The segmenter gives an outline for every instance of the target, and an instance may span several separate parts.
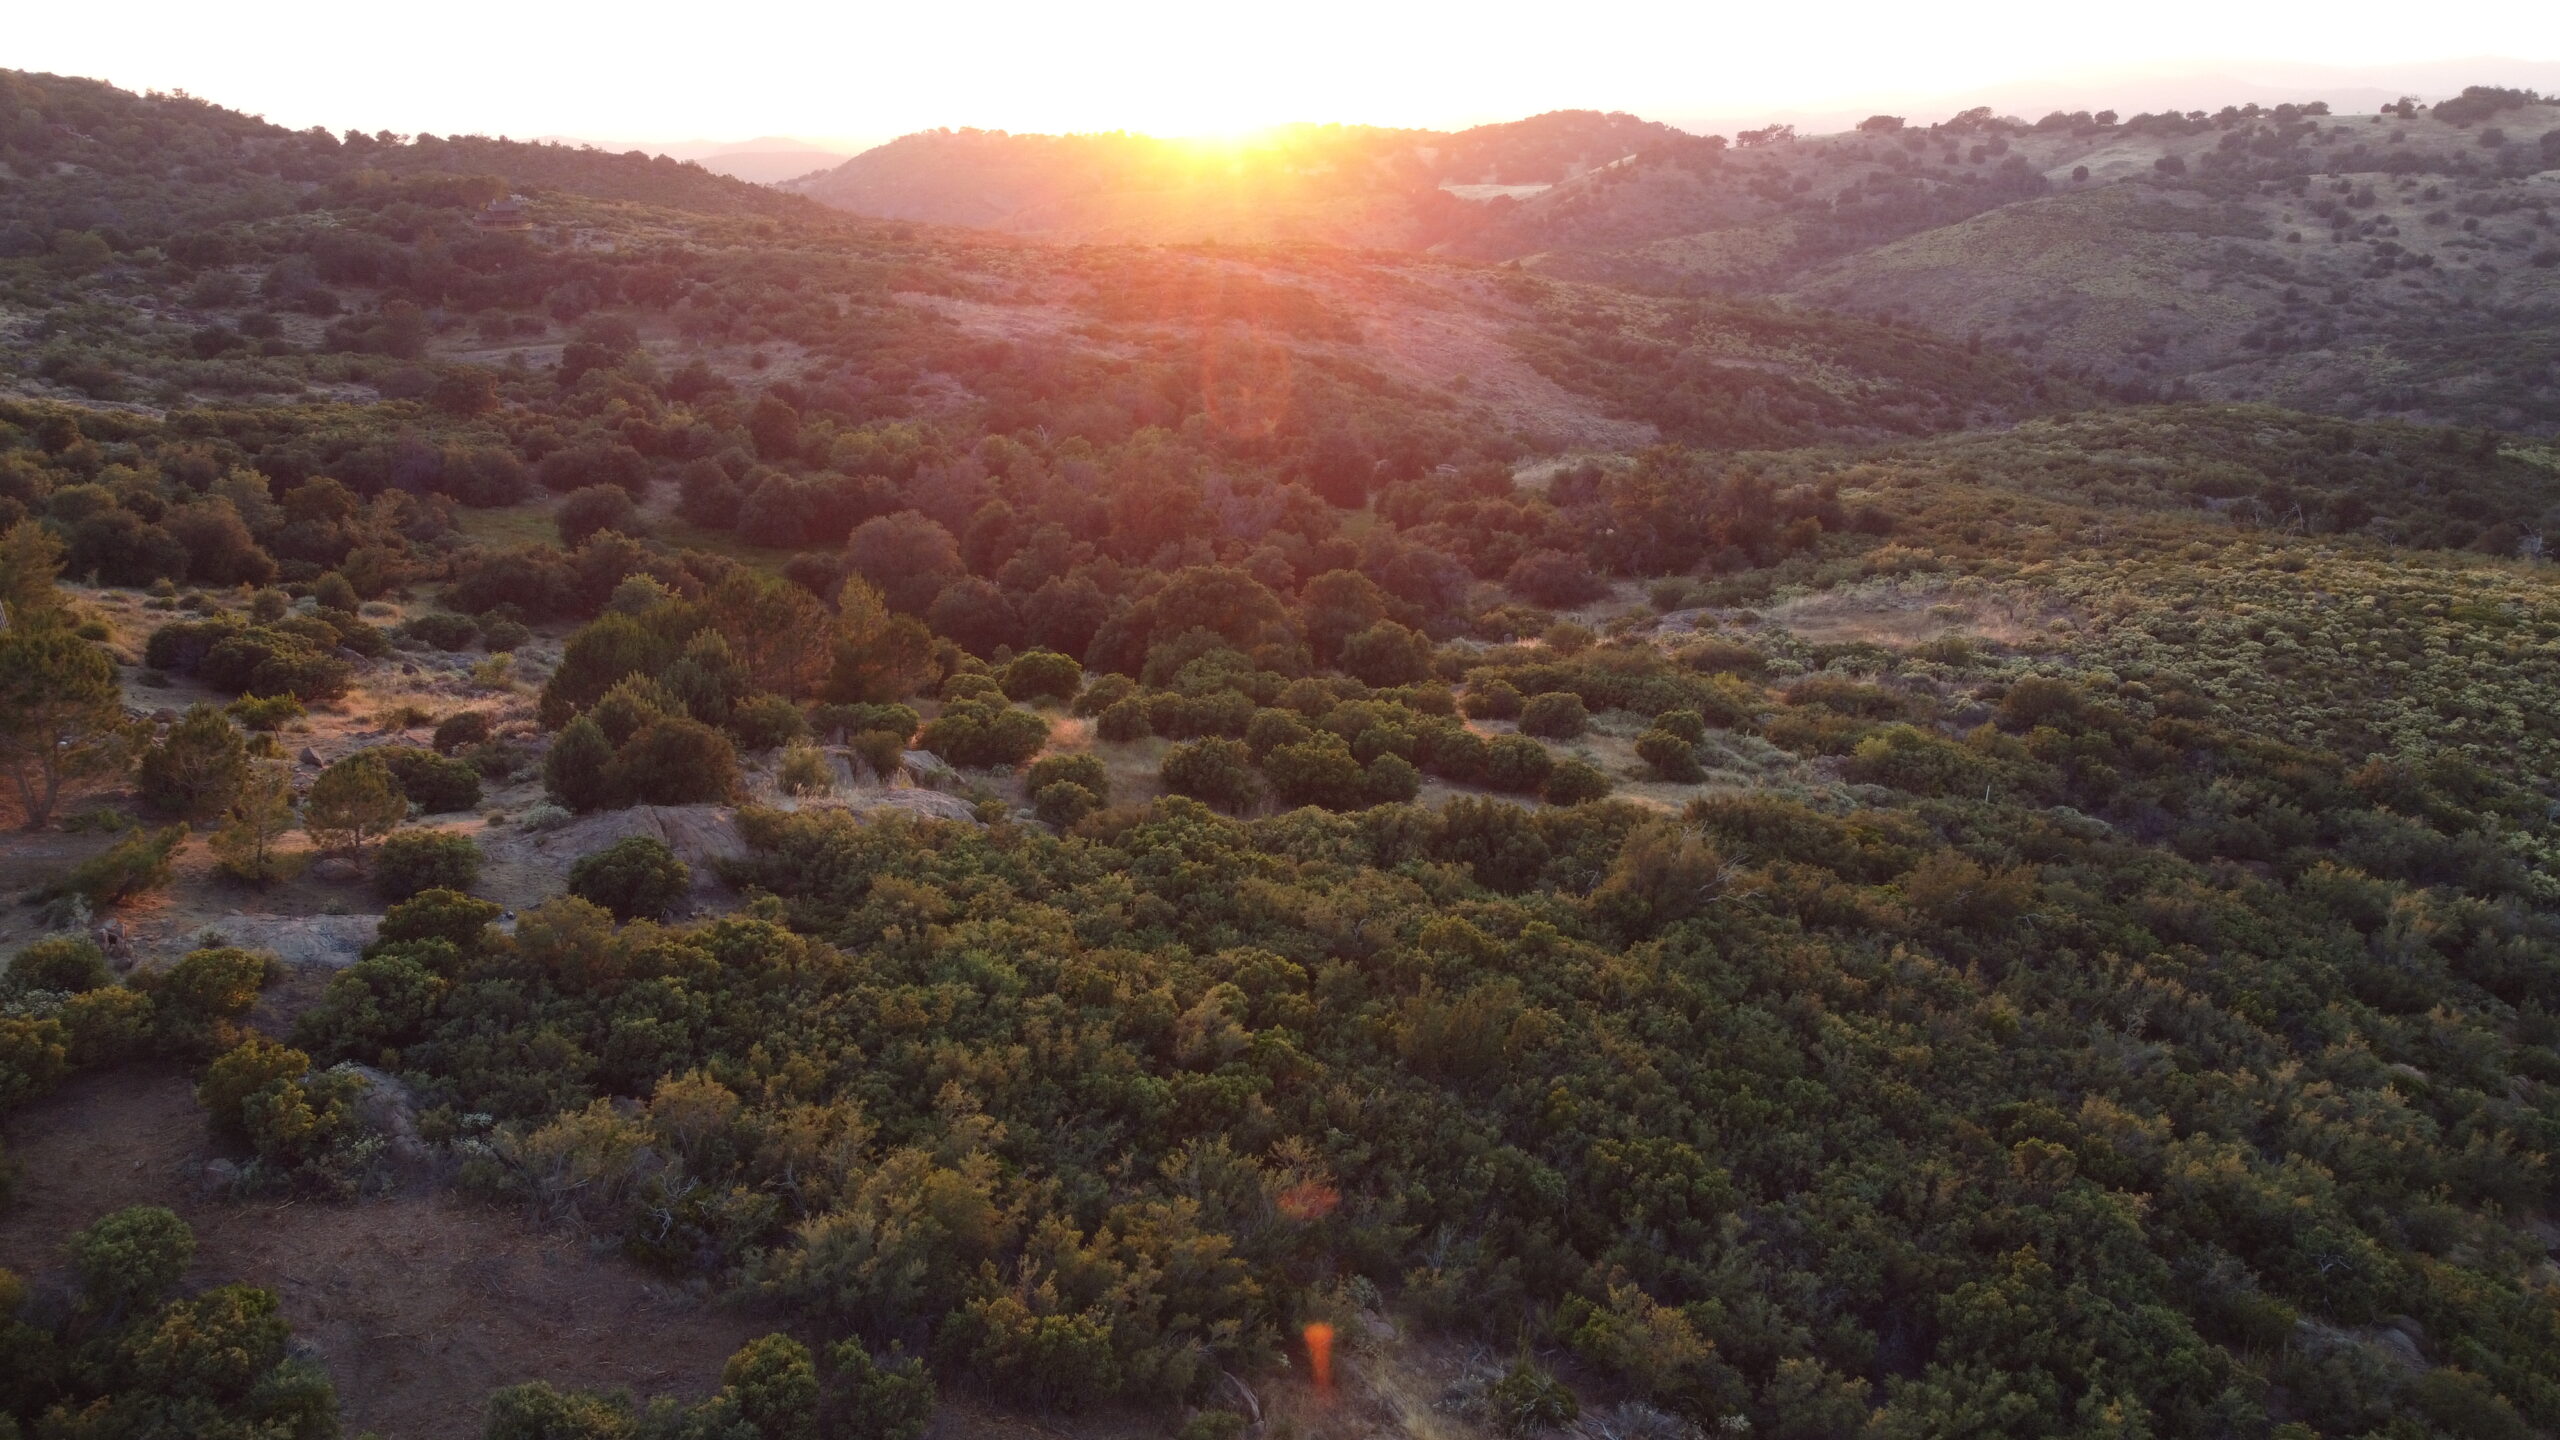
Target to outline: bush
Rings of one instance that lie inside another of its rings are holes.
[[[627,535],[639,534],[638,509],[630,492],[616,485],[604,484],[587,486],[573,491],[562,502],[554,517],[562,545],[572,550],[598,533],[612,531]]]
[[[1484,773],[1485,784],[1495,789],[1523,793],[1536,791],[1542,786],[1553,768],[1553,759],[1547,750],[1535,740],[1519,735],[1497,737],[1488,744]]]
[[[1350,636],[1343,645],[1340,657],[1341,669],[1370,685],[1383,687],[1410,684],[1429,676],[1431,664],[1431,644],[1422,634],[1392,621],[1382,620]]]
[[[1613,787],[1607,775],[1595,765],[1580,759],[1567,759],[1556,764],[1547,779],[1541,795],[1549,804],[1568,806],[1599,800],[1609,795]]]
[[[9,962],[10,980],[25,988],[80,993],[112,984],[113,977],[99,947],[85,936],[63,935],[42,938],[20,949]]]
[[[102,909],[167,884],[173,857],[189,835],[185,825],[174,825],[159,831],[138,831],[74,868],[68,875],[37,892],[37,899],[51,900],[75,896],[84,900],[94,909]]]
[[[1703,714],[1694,710],[1671,710],[1656,717],[1651,728],[1668,732],[1693,745],[1703,742],[1708,728]]]
[[[1154,733],[1145,700],[1133,694],[1113,703],[1101,711],[1096,722],[1096,735],[1102,740],[1112,742],[1129,742],[1149,737]]]
[[[134,1206],[111,1213],[75,1235],[69,1247],[73,1263],[80,1276],[87,1308],[119,1315],[148,1307],[174,1288],[194,1259],[197,1244],[191,1229],[172,1211],[160,1206]]]
[[[1522,705],[1519,715],[1518,726],[1521,733],[1548,739],[1568,740],[1580,737],[1589,729],[1589,715],[1581,696],[1566,692],[1546,692],[1528,698]]]
[[[480,637],[479,624],[469,617],[449,612],[429,612],[410,618],[401,629],[405,637],[444,652],[457,652],[467,649]]]
[[[874,776],[885,783],[903,769],[908,737],[893,731],[883,730],[866,730],[853,734],[848,743],[848,748],[863,760]]]
[[[606,788],[610,793],[628,798],[627,802],[672,805],[722,802],[736,792],[739,773],[735,750],[727,734],[688,718],[662,718],[648,723],[617,751],[606,771]]]
[[[223,712],[197,704],[166,734],[146,749],[138,766],[138,787],[145,802],[158,812],[190,820],[210,819],[226,810],[237,795],[250,765],[245,740]]]
[[[1037,753],[1049,737],[1049,723],[1031,711],[976,698],[949,702],[941,716],[925,726],[920,744],[955,766],[1006,767],[1017,765]]]
[[[271,732],[294,720],[302,718],[307,713],[301,699],[288,694],[271,696],[244,695],[225,707],[232,719],[244,729],[253,732]]]
[[[636,835],[578,860],[571,868],[567,892],[610,910],[619,920],[655,919],[673,909],[686,897],[692,872],[662,840]]]
[[[1486,1396],[1495,1427],[1505,1435],[1520,1436],[1534,1435],[1572,1423],[1579,1415],[1578,1402],[1570,1389],[1523,1356],[1502,1379],[1489,1388]]]
[[[491,720],[486,711],[462,710],[447,716],[438,723],[433,733],[431,743],[434,750],[448,756],[461,749],[488,741],[493,732]]]
[[[417,746],[396,745],[379,747],[366,753],[378,755],[407,801],[424,814],[454,813],[474,809],[481,801],[480,775],[472,765]]]
[[[1036,649],[1018,656],[1005,667],[1000,678],[1002,694],[1015,701],[1047,699],[1063,703],[1074,699],[1083,682],[1083,668],[1075,659],[1053,651]]]
[[[1531,550],[1512,565],[1505,578],[1506,586],[1533,604],[1558,609],[1584,605],[1607,594],[1607,585],[1595,574],[1585,557],[1554,549]]]
[[[1106,673],[1093,681],[1077,694],[1071,706],[1072,713],[1081,716],[1097,716],[1136,693],[1138,685],[1130,676],[1114,673]]]
[[[519,649],[532,639],[532,631],[519,621],[505,617],[484,615],[479,621],[482,646],[491,654],[508,653]]]
[[[797,705],[782,695],[762,694],[742,701],[732,707],[727,726],[740,748],[750,751],[771,750],[804,737],[808,732],[807,720]]]
[[[1089,792],[1098,802],[1107,804],[1110,790],[1107,769],[1098,757],[1088,754],[1044,756],[1031,765],[1026,776],[1026,790],[1035,796],[1048,786],[1059,783],[1073,784]]]
[[[1165,753],[1159,775],[1169,790],[1232,810],[1241,810],[1258,802],[1263,792],[1262,780],[1253,769],[1250,752],[1240,741],[1212,738],[1174,746]]]
[[[1460,703],[1463,714],[1473,719],[1511,719],[1521,714],[1524,704],[1521,694],[1509,681],[1499,678],[1487,678],[1471,683]]]
[[[816,729],[823,734],[843,733],[848,736],[867,731],[890,731],[903,743],[914,735],[922,721],[915,710],[902,704],[853,703],[820,706],[815,715]]]
[[[1104,802],[1095,792],[1080,784],[1068,781],[1056,781],[1031,790],[1034,813],[1043,821],[1062,830],[1069,828],[1088,815],[1102,808]]]
[[[580,715],[563,728],[544,755],[543,771],[547,793],[569,810],[581,813],[614,806],[619,800],[612,768],[616,749],[592,716]]]
[[[835,770],[829,757],[823,750],[806,743],[794,743],[784,750],[776,769],[776,784],[783,793],[795,796],[823,795],[832,792],[835,786]]]
[[[1636,743],[1637,753],[1654,771],[1658,778],[1673,783],[1695,783],[1705,777],[1697,758],[1693,741],[1672,730],[1657,726],[1641,734]]]
[[[477,880],[484,859],[480,848],[469,836],[454,832],[404,828],[387,837],[376,852],[373,863],[375,888],[385,901],[397,903],[430,888],[467,892]]]
[[[328,850],[361,851],[406,819],[410,803],[380,750],[367,750],[344,758],[327,767],[312,784],[304,802],[304,823],[316,846]]]

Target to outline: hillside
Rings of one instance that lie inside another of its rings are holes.
[[[1087,241],[1312,241],[1368,248],[1423,249],[1467,212],[1460,195],[1483,190],[1547,185],[1613,162],[1680,133],[1624,114],[1561,112],[1453,133],[1334,125],[1289,126],[1233,141],[1182,141],[1126,134],[1052,136],[941,130],[904,137],[786,188],[860,215],[985,228],[1048,239]]]
[[[2402,204],[2242,173],[2272,118],[1966,131],[1717,147],[1659,134],[1636,162],[1585,168],[1640,121],[1567,114],[1467,140],[1311,132],[1306,153],[1406,155],[1456,213],[1590,240],[1509,259],[1311,243],[1081,243],[840,211],[668,162],[467,138],[294,136],[202,102],[12,73],[0,102],[0,907],[0,1436],[439,1440],[1689,1440],[1752,1433],[1792,1440],[2512,1440],[2560,1425],[2560,575],[2560,462],[2530,370],[2530,289],[2494,321],[2432,332],[2448,359],[2417,391],[2520,412],[2511,429],[2169,398],[2217,373],[2161,297],[2198,246],[2260,244],[2288,206],[2379,242]],[[2539,180],[2473,159],[2495,96],[2441,163],[2446,258],[2341,282],[2340,316],[2405,326],[2479,257],[2512,257]],[[1966,265],[2076,305],[2044,347],[1924,323]],[[1155,215],[1138,181],[1081,197],[1006,137],[920,141],[983,152],[1003,214]],[[1717,287],[1611,272],[1714,202],[1732,216]],[[1913,173],[1801,200],[1876,143]],[[2110,368],[2105,327],[2150,326],[2154,370]],[[1267,212],[1294,227],[1341,198],[1311,181]],[[2242,305],[2245,266],[2177,302]],[[2021,167],[2070,142],[2090,182]]]

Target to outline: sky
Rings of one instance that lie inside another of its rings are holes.
[[[583,137],[641,144],[785,134],[849,147],[938,126],[1053,132],[1127,129],[1167,135],[1226,135],[1299,120],[1452,128],[1564,108],[1622,110],[1703,129],[1731,119],[1849,114],[1934,97],[2091,89],[2086,108],[2142,108],[2131,93],[2164,76],[2390,83],[2427,61],[2472,60],[2486,81],[2560,73],[2560,2],[2508,0],[2445,6],[2334,0],[2316,7],[2263,0],[2153,0],[2141,6],[1987,0],[1963,6],[1835,0],[1819,7],[1706,0],[1576,0],[1571,5],[1376,1],[972,0],[966,4],[546,3],[542,0],[449,0],[427,7],[265,0],[226,5],[125,0],[106,24],[95,6],[31,3],[8,24],[0,65],[102,78],[130,89],[180,90],[293,127]]]

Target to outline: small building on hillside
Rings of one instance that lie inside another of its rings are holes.
[[[510,194],[504,197],[487,203],[474,218],[474,224],[480,228],[498,230],[522,230],[531,228],[533,222],[526,200],[520,195]]]

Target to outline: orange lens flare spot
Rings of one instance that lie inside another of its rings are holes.
[[[1289,1187],[1276,1196],[1275,1204],[1284,1217],[1295,1222],[1305,1222],[1324,1218],[1338,1207],[1340,1199],[1338,1192],[1331,1186],[1315,1181],[1307,1181]]]
[[[1303,1335],[1308,1348],[1311,1372],[1318,1392],[1330,1393],[1332,1386],[1331,1355],[1335,1334],[1333,1327],[1326,1323],[1318,1322],[1305,1326]]]

